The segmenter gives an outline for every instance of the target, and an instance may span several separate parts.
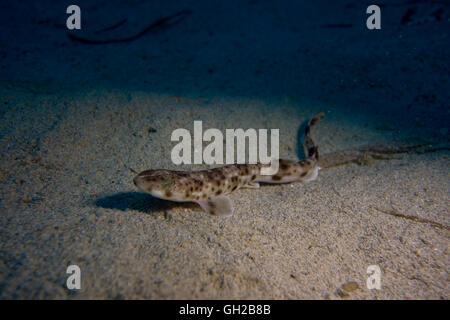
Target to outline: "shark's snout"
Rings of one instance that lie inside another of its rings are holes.
[[[145,171],[138,174],[138,175],[134,177],[133,182],[134,184],[139,190],[150,193],[153,188],[153,184],[150,177],[149,176],[148,171]]]
[[[139,188],[139,184],[141,179],[140,175],[138,175],[134,177],[133,182],[136,187]]]

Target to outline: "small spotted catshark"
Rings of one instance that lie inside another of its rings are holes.
[[[279,160],[279,169],[274,175],[261,175],[261,168],[270,166],[263,164],[244,164],[228,165],[223,167],[206,170],[188,172],[184,171],[161,170],[147,170],[140,173],[134,178],[134,184],[141,190],[150,194],[155,197],[176,202],[197,202],[204,211],[213,215],[226,216],[231,216],[234,210],[231,200],[227,195],[240,188],[259,188],[259,182],[266,183],[280,183],[303,182],[311,181],[316,179],[320,168],[318,164],[319,160],[319,152],[310,135],[310,128],[324,117],[324,113],[319,113],[311,118],[306,127],[303,145],[304,151],[307,158],[301,161]]]

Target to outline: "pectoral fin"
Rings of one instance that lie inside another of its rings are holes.
[[[222,216],[231,216],[233,213],[233,207],[232,202],[230,198],[226,196],[217,196],[219,197],[214,197],[210,199],[200,200],[196,202],[201,206],[204,211],[213,215]]]
[[[248,183],[241,188],[249,188],[256,189],[260,187],[259,183],[257,182],[250,182]]]

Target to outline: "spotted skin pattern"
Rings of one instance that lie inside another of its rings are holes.
[[[241,188],[259,188],[259,182],[274,184],[311,181],[316,179],[320,168],[318,164],[319,160],[319,152],[310,135],[310,128],[324,117],[324,113],[319,113],[311,118],[305,130],[305,135],[303,147],[307,158],[301,161],[279,160],[279,169],[274,175],[261,175],[261,169],[270,165],[256,164],[243,164],[229,165],[213,169],[197,171],[177,171],[160,169],[156,170],[147,170],[140,173],[134,178],[134,183],[137,188],[158,198],[179,202],[197,202],[205,212],[213,215],[224,216],[231,216],[234,210],[231,200],[227,195]]]

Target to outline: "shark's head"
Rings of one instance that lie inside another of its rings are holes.
[[[164,170],[147,170],[138,174],[133,180],[135,186],[142,191],[149,193],[154,196],[159,198],[176,201],[181,196],[182,192],[178,183],[177,182],[178,180],[176,176],[174,171]]]

